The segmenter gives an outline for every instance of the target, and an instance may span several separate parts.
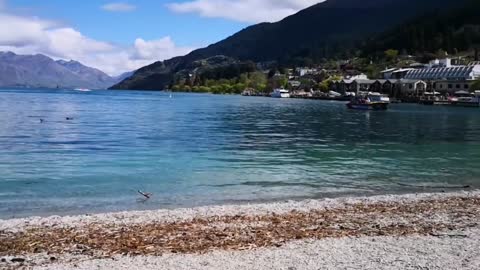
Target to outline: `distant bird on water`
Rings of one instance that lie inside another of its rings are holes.
[[[66,117],[66,121],[67,119],[69,121],[75,119],[72,117]]]

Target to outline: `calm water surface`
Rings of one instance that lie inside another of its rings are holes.
[[[106,91],[88,92],[33,90],[0,90],[0,218],[37,215],[86,213],[138,209],[147,209],[294,199],[394,193],[418,191],[441,191],[440,187],[462,185],[480,186],[480,110],[469,108],[452,108],[394,104],[388,112],[364,112],[347,110],[343,103],[301,100],[283,100],[253,97],[176,94],[153,92],[120,92]],[[154,198],[147,202],[138,202],[137,188],[154,193]]]

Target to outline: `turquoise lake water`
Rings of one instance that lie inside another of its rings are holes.
[[[475,188],[480,188],[480,110],[473,108],[452,108],[392,103],[391,110],[384,112],[349,111],[342,102],[189,94],[175,94],[156,92],[128,92],[101,91],[87,92],[40,90],[0,90],[0,218],[55,214],[59,215],[127,210],[187,207],[191,206],[361,195],[440,191],[446,186],[470,185]],[[137,188],[154,193],[154,197],[145,203],[138,200]]]

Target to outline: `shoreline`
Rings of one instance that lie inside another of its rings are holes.
[[[348,204],[390,202],[404,203],[432,199],[456,197],[470,197],[480,196],[480,189],[469,190],[446,192],[417,193],[395,194],[364,196],[355,196],[337,197],[317,199],[293,200],[274,202],[256,203],[234,204],[214,205],[185,208],[182,207],[170,209],[144,210],[121,211],[90,214],[68,215],[63,216],[55,215],[0,219],[0,231],[15,232],[22,231],[29,228],[42,227],[77,227],[92,223],[102,223],[127,225],[131,225],[160,222],[172,222],[189,220],[201,217],[206,218],[215,216],[238,215],[254,215],[277,214],[284,214],[293,210],[298,211],[306,211],[340,207]]]
[[[20,266],[69,269],[80,263],[87,265],[103,260],[107,264],[118,263],[116,269],[128,261],[139,265],[139,258],[146,258],[150,261],[162,261],[172,257],[181,264],[186,255],[194,260],[220,254],[236,254],[241,257],[245,251],[260,257],[270,252],[279,252],[295,244],[306,251],[313,245],[318,249],[327,243],[332,244],[345,242],[360,246],[366,238],[395,243],[398,239],[411,244],[409,239],[420,238],[426,241],[452,236],[448,244],[457,243],[455,235],[468,235],[467,240],[480,231],[480,190],[462,192],[371,196],[258,204],[217,206],[169,210],[139,211],[63,217],[35,217],[0,221],[0,258],[6,259],[0,265],[13,268]],[[478,239],[468,244],[476,248],[480,246]],[[12,258],[25,259],[21,262],[11,262]],[[148,266],[136,268],[132,269],[156,269]],[[205,268],[197,266],[190,269]]]

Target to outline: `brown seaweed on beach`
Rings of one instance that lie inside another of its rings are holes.
[[[398,236],[415,234],[426,235],[434,235],[439,232],[476,226],[480,217],[480,198],[447,198],[449,199],[429,200],[410,203],[391,202],[350,204],[340,208],[314,210],[306,212],[294,211],[284,214],[273,214],[254,216],[241,215],[231,216],[218,216],[207,218],[196,218],[189,221],[122,226],[118,225],[93,223],[85,226],[72,228],[34,228],[18,233],[0,232],[0,256],[22,254],[47,252],[51,254],[78,254],[92,256],[133,255],[160,255],[166,253],[202,253],[217,249],[230,250],[243,250],[261,247],[280,246],[291,240],[370,236]]]

